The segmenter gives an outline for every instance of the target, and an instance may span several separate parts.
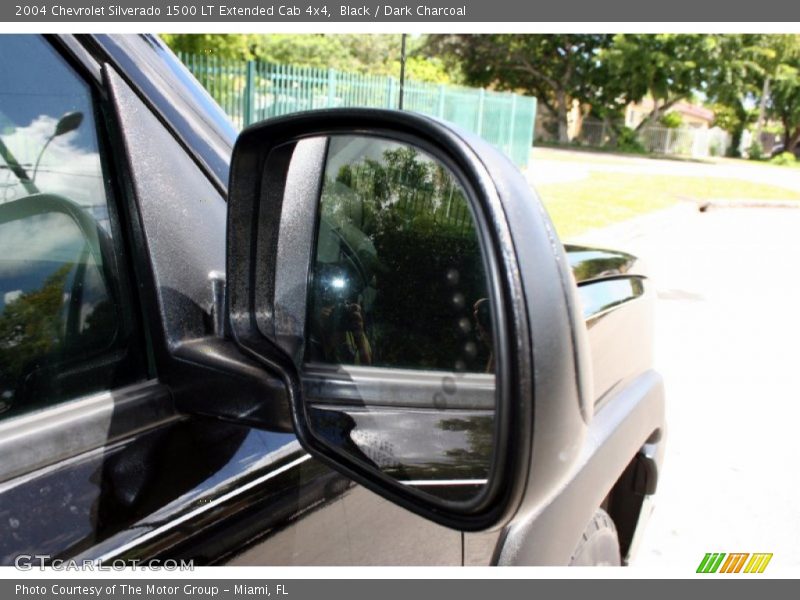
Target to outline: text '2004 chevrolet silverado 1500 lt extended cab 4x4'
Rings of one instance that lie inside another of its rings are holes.
[[[156,36],[3,36],[0,42],[0,449],[0,564],[14,564],[22,554],[97,560],[193,559],[196,564],[620,564],[629,560],[656,485],[663,452],[664,413],[661,377],[652,370],[652,290],[635,257],[619,252],[561,246],[539,201],[515,166],[486,142],[433,119],[407,112],[355,109],[315,111],[271,119],[237,133],[213,101]]]

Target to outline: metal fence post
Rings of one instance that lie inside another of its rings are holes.
[[[254,60],[248,60],[247,63],[245,89],[245,126],[252,124],[256,120],[255,113],[255,107],[256,63]]]
[[[511,106],[509,124],[508,151],[508,155],[514,158],[513,154],[514,144],[514,134],[516,115],[516,105],[517,97],[516,93],[512,93],[511,98]]]
[[[391,76],[387,76],[387,96],[386,108],[393,109],[397,106],[394,100],[396,85],[395,79]]]
[[[476,131],[477,135],[482,135],[483,122],[484,110],[485,94],[485,90],[481,88],[478,95],[478,111]]]
[[[330,108],[335,107],[336,91],[336,71],[332,68],[328,68],[328,90],[327,107]]]

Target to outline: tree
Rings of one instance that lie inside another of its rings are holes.
[[[333,68],[342,71],[384,76],[400,76],[401,40],[400,35],[314,34],[272,34],[268,35],[242,34],[213,35],[209,34],[162,34],[161,36],[173,51],[191,54],[210,55],[232,60],[259,60],[273,63],[315,68]],[[408,40],[406,72],[408,79],[439,83],[455,83],[459,81],[458,71],[449,70],[441,59],[424,55],[425,37],[411,35]]]
[[[755,99],[759,97],[765,87],[763,77],[772,53],[768,44],[768,36],[761,34],[729,34],[716,36],[716,43],[712,55],[712,64],[708,80],[708,99],[713,103],[712,108],[715,114],[715,124],[730,133],[732,137],[730,154],[737,156],[743,132],[756,119],[752,107]]]
[[[718,124],[732,134],[733,140],[732,149],[738,148],[743,131],[755,122],[757,140],[767,118],[779,120],[783,124],[785,148],[791,148],[800,122],[797,112],[798,66],[800,59],[800,35],[756,34],[717,36],[717,43],[708,88],[709,99],[715,103]]]
[[[253,34],[161,34],[160,36],[167,45],[175,52],[181,52],[191,54],[219,56],[220,58],[246,60],[256,58],[258,43],[260,36]]]
[[[778,116],[785,126],[791,129],[793,94],[791,90],[795,85],[792,81],[796,79],[797,64],[800,59],[800,36],[795,35],[763,35],[760,47],[760,78],[761,90],[756,131],[757,138],[759,137],[766,120],[768,109],[771,103],[773,109],[778,108]],[[787,142],[791,134],[787,128],[784,142]],[[773,94],[772,86],[778,86]]]
[[[605,69],[605,78],[613,82],[621,100],[626,104],[630,102],[639,102],[647,97],[653,98],[653,108],[638,126],[637,131],[657,122],[673,105],[689,98],[696,92],[705,90],[710,69],[713,50],[717,42],[716,37],[692,34],[616,34],[609,48],[604,48],[599,57]]]
[[[64,339],[62,334],[64,290],[72,265],[67,264],[58,269],[48,277],[40,288],[23,294],[6,304],[4,310],[0,311],[0,390],[7,394],[10,390],[13,401],[7,401],[4,410],[11,408],[11,403],[19,400],[22,384],[30,371],[39,363],[43,363],[49,355],[61,348]]]
[[[476,35],[458,34],[431,36],[427,49],[428,54],[442,55],[447,63],[461,68],[467,83],[504,90],[511,90],[533,95],[558,119],[558,141],[567,143],[567,117],[574,100],[583,103],[592,97],[600,53],[610,45],[612,36],[603,34],[520,35],[508,34]]]
[[[764,104],[767,114],[781,123],[784,131],[783,138],[784,147],[786,151],[792,151],[800,142],[800,35],[796,34],[788,35],[774,35],[768,36],[769,46],[772,51],[772,55],[769,67],[764,76],[771,85],[767,88],[768,98]]]
[[[800,60],[796,60],[794,64],[783,63],[777,71],[771,94],[771,113],[782,122],[784,130],[783,141],[785,151],[793,151],[800,141]]]

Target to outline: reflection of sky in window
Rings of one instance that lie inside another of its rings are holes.
[[[3,83],[0,93],[0,138],[16,160],[31,177],[38,155],[55,131],[59,119],[68,112],[80,112],[83,116],[83,123],[75,130],[53,138],[42,155],[36,175],[35,184],[40,191],[62,195],[87,208],[103,226],[107,226],[107,214],[104,185],[89,87],[77,77],[54,50],[39,36],[0,36],[0,79]],[[26,196],[29,192],[9,168],[5,159],[0,157],[0,202],[6,202]]]
[[[65,264],[72,264],[79,260],[80,255],[86,244],[85,237],[72,219],[63,213],[47,213],[26,218],[0,223],[0,315],[7,303],[17,298],[23,293],[34,291],[41,288],[46,279]]]

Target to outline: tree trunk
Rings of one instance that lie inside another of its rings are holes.
[[[648,126],[658,121],[658,120],[662,114],[666,114],[667,110],[684,98],[682,97],[677,97],[664,102],[664,104],[660,105],[658,100],[654,100],[654,108],[642,121],[634,130],[638,132],[643,130]]]
[[[731,132],[731,144],[728,150],[728,156],[733,157],[741,157],[740,147],[742,139],[746,126],[748,114],[742,101],[736,103],[734,108],[738,122]]]
[[[781,120],[784,130],[783,137],[782,141],[784,146],[784,150],[788,151],[792,135],[791,125],[788,121],[788,117],[784,116]]]
[[[788,137],[787,142],[784,147],[786,152],[794,152],[795,148],[800,142],[800,126],[797,126],[792,134]]]
[[[755,137],[759,144],[761,143],[761,135],[765,119],[767,98],[770,92],[770,78],[768,75],[764,81],[761,98],[759,104],[758,120],[756,124]]]
[[[558,126],[559,143],[565,144],[569,142],[568,129],[567,95],[563,90],[559,90],[556,95]]]
[[[727,155],[730,157],[740,157],[739,147],[741,144],[742,137],[744,130],[744,125],[737,125],[731,133],[731,144],[727,151]]]
[[[656,98],[653,101],[653,108],[649,114],[643,119],[635,129],[635,131],[639,132],[644,130],[652,124],[658,121],[660,117],[660,109],[659,102]]]

